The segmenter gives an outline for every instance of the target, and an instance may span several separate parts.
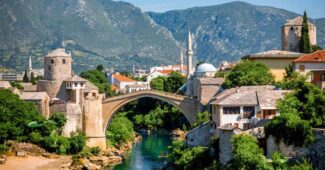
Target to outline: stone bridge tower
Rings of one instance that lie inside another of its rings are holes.
[[[282,49],[286,51],[299,52],[299,45],[300,41],[301,33],[303,18],[300,16],[296,18],[291,20],[288,20],[287,23],[283,25],[282,30]],[[308,21],[309,35],[310,42],[312,45],[316,45],[317,43],[316,31],[316,27],[313,23],[309,22]]]
[[[59,48],[48,54],[44,59],[44,77],[43,79],[38,81],[37,84],[37,91],[45,91],[49,95],[51,99],[56,98],[58,98],[62,100],[66,100],[67,99],[67,95],[65,91],[65,86],[62,86],[62,82],[67,79],[71,77],[72,77],[72,67],[71,69],[72,61],[71,54],[65,53],[65,49]]]

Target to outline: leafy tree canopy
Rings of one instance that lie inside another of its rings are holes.
[[[8,90],[0,90],[0,144],[9,139],[16,140],[23,140],[27,139],[27,135],[30,130],[27,125],[32,121],[43,122],[45,119],[41,115],[36,109],[33,103],[30,103],[20,100],[19,97]]]
[[[236,135],[232,138],[233,150],[233,158],[229,163],[228,165],[227,165],[229,169],[252,169],[267,170],[272,168],[269,166],[261,148],[259,148],[257,140],[252,136],[247,134],[238,134],[240,135]]]
[[[274,78],[272,74],[269,70],[264,64],[247,60],[243,60],[245,61],[242,61],[233,68],[226,77],[225,82],[223,85],[225,88],[229,88],[239,86],[261,85],[266,85],[271,84],[274,80]]]
[[[99,89],[99,93],[105,93],[107,97],[108,96],[113,96],[117,94],[112,90],[111,86],[108,82],[106,78],[104,73],[98,70],[89,70],[87,71],[81,72],[80,76],[88,80],[95,85]],[[97,66],[100,67],[100,66],[101,65]]]

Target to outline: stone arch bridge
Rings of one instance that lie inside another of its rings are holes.
[[[184,115],[190,123],[195,122],[197,113],[199,108],[199,103],[189,97],[178,95],[171,93],[164,92],[153,90],[143,90],[145,91],[140,91],[128,94],[112,97],[107,98],[102,101],[102,115],[94,116],[96,115],[89,115],[86,121],[85,130],[88,140],[89,146],[99,146],[105,148],[106,144],[105,133],[110,121],[116,112],[122,107],[130,102],[134,101],[138,99],[147,97],[161,100],[170,104],[179,109]]]

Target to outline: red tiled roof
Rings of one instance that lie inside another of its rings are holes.
[[[114,74],[113,77],[121,82],[134,82],[136,81],[132,79],[127,77],[120,74]]]
[[[169,74],[174,71],[172,70],[159,70],[160,73],[168,75]]]
[[[118,87],[114,85],[111,85],[111,89],[114,90],[118,89]]]
[[[316,63],[325,62],[325,50],[319,50],[313,53],[304,55],[293,61],[296,63],[303,62],[309,62]]]

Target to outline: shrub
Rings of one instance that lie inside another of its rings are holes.
[[[210,116],[209,112],[205,111],[206,112],[200,112],[198,113],[196,121],[192,124],[192,128],[194,128],[210,120]]]
[[[7,152],[9,149],[9,147],[5,144],[0,144],[0,152],[1,154]]]
[[[60,135],[57,139],[57,148],[56,153],[61,155],[66,154],[69,152],[70,147],[70,143],[68,138],[61,136]]]
[[[29,141],[33,143],[38,144],[43,140],[42,135],[41,136],[40,132],[31,132],[29,135],[28,140],[29,138]]]
[[[110,140],[113,145],[116,146],[119,144],[135,139],[134,138],[135,133],[133,129],[133,125],[131,121],[125,117],[114,117],[106,133],[106,137]]]
[[[77,134],[73,134],[69,139],[70,146],[70,150],[69,153],[74,154],[76,154],[80,152],[84,148],[86,143],[86,139],[85,135],[80,133],[75,133]]]
[[[62,128],[65,124],[67,120],[67,119],[64,113],[56,112],[54,113],[53,113],[49,119],[50,120],[51,120],[56,123],[56,127],[58,128]]]
[[[289,168],[291,169],[289,170],[313,170],[313,168],[311,164],[310,164],[308,160],[304,159],[301,160],[303,161],[297,162]]]
[[[266,159],[261,148],[259,148],[257,140],[252,136],[247,134],[238,134],[240,135],[236,135],[232,138],[233,150],[233,158],[227,165],[229,169],[257,169],[264,170],[271,169],[271,168],[267,163]]]
[[[98,156],[100,154],[101,150],[99,147],[94,147],[90,148],[91,155],[92,154],[96,156]]]

